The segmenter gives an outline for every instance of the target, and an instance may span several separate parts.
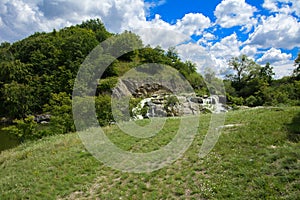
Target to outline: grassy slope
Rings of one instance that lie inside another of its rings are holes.
[[[211,153],[202,160],[197,156],[209,123],[210,115],[201,116],[199,132],[190,148],[184,155],[172,165],[151,173],[135,174],[120,172],[106,167],[90,155],[84,148],[76,134],[50,137],[39,141],[24,144],[14,149],[2,152],[0,158],[0,189],[1,199],[53,199],[57,198],[66,199],[94,199],[98,197],[102,199],[142,199],[225,199],[261,199],[265,198],[272,199],[297,199],[300,195],[300,143],[290,141],[300,129],[299,121],[300,107],[291,108],[276,108],[243,110],[231,112],[227,114],[226,124],[244,124],[237,127],[224,129],[219,141]],[[178,121],[170,119],[165,129],[151,140],[136,139],[123,134],[115,127],[106,128],[108,134],[112,141],[125,150],[144,152],[154,150],[167,143],[175,134]]]

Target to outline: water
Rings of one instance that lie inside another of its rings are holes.
[[[12,148],[18,145],[19,143],[16,137],[13,136],[8,134],[6,131],[2,130],[3,126],[1,127],[0,125],[0,152],[4,150]]]

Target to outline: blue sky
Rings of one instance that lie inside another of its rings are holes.
[[[175,46],[183,59],[189,59],[196,63],[200,71],[204,68],[214,68],[219,73],[226,71],[228,59],[245,53],[261,65],[270,62],[276,73],[276,77],[281,77],[290,74],[294,67],[293,63],[300,49],[300,0],[188,0],[184,1],[178,0],[84,0],[0,0],[0,42],[8,41],[13,42],[24,38],[38,31],[52,31],[53,27],[57,29],[79,23],[90,18],[100,18],[104,23],[109,31],[119,33],[125,30],[133,30],[140,34],[145,44],[159,45],[165,48],[169,46]]]

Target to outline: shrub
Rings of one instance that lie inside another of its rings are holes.
[[[26,117],[28,118],[18,120],[14,120],[14,125],[9,126],[2,129],[8,131],[9,133],[15,135],[18,139],[18,140],[22,142],[29,139],[33,139],[40,138],[36,131],[37,129],[37,124],[34,120],[34,116],[32,116]]]

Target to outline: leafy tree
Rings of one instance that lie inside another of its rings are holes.
[[[293,72],[293,74],[299,81],[300,79],[300,53],[298,53],[298,56],[295,60],[294,64],[296,67]]]
[[[96,37],[99,42],[101,42],[105,40],[109,37],[113,35],[107,31],[104,25],[101,21],[100,19],[93,19],[86,21],[82,22],[82,24],[76,26],[78,27],[86,29],[91,30],[94,32]]]
[[[101,126],[108,125],[113,119],[113,117],[111,109],[111,97],[108,95],[99,95],[95,100],[95,105],[97,116],[99,123]]]
[[[178,53],[179,52],[177,52],[175,47],[170,47],[167,52],[166,55],[170,60],[172,62],[169,64],[174,63],[180,61],[180,59]]]
[[[267,83],[268,82],[270,84],[273,78],[273,77],[275,74],[273,71],[273,66],[272,68],[269,62],[264,66],[266,67],[262,67],[260,70],[260,74],[259,74],[261,78],[265,79]]]
[[[239,84],[252,78],[256,75],[257,75],[258,71],[260,68],[261,67],[252,60],[245,55],[241,55],[243,56],[232,58],[229,62],[229,66],[237,73],[233,76],[233,80],[231,80],[238,83],[236,84]]]
[[[138,50],[142,48],[143,46],[143,44],[141,38],[137,35],[129,31],[126,31],[118,35],[114,38],[113,44],[110,45],[108,49],[105,49],[107,53],[115,57],[119,57],[118,59],[125,61],[133,61],[134,59],[138,54]]]
[[[14,81],[10,82],[12,83],[5,84],[1,90],[2,97],[1,101],[3,102],[3,110],[6,115],[8,117],[12,119],[19,118],[24,118],[26,115],[31,114],[31,108],[33,105],[34,98],[33,93],[33,88],[32,88],[28,85],[20,84]]]
[[[165,60],[164,56],[164,51],[158,46],[155,48],[154,49],[149,46],[146,46],[146,47],[140,50],[139,51],[139,56],[141,60],[142,63],[155,63],[162,64],[166,63],[163,61]]]
[[[51,128],[51,132],[57,134],[62,134],[70,132],[75,131],[75,128],[73,120],[72,109],[72,103],[70,95],[64,92],[57,93],[59,94],[52,93],[50,98],[49,103],[44,106],[44,112],[50,113],[51,115],[51,119],[50,124]]]
[[[251,96],[249,95],[254,95],[254,93],[258,92],[259,89],[264,82],[262,81],[261,80],[260,76],[262,71],[265,73],[262,69],[261,71],[261,66],[260,66],[251,59],[246,56],[247,55],[241,55],[243,56],[232,58],[229,62],[229,67],[230,65],[235,72],[235,74],[233,75],[228,77],[231,81],[232,87],[234,87],[238,96],[242,96],[244,98]],[[267,74],[270,71],[266,71]]]
[[[30,73],[32,65],[30,64],[25,64],[20,61],[21,60],[16,60],[14,61],[6,61],[0,62],[0,85],[6,83],[10,83],[13,81],[15,81],[19,83],[26,83],[31,75]]]
[[[37,124],[34,120],[34,116],[29,116],[24,119],[14,120],[14,125],[9,126],[4,128],[4,130],[8,131],[10,134],[15,135],[20,142],[22,142],[26,140],[37,139],[39,138],[37,134],[37,129],[38,125]]]

